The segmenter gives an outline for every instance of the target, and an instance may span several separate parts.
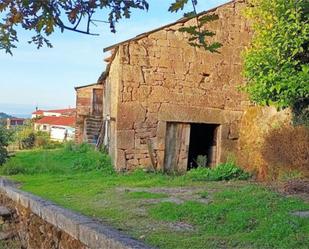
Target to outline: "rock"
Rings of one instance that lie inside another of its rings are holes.
[[[294,211],[296,212],[292,212],[291,215],[296,216],[303,218],[309,218],[309,211]]]
[[[7,231],[9,232],[0,232],[0,241],[3,240],[5,240],[13,238],[15,235],[15,233],[11,231]]]
[[[3,206],[0,206],[0,216],[2,217],[6,217],[11,215],[11,211],[7,208]]]

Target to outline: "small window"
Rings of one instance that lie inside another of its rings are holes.
[[[45,125],[43,125],[43,130],[47,130],[47,126]]]

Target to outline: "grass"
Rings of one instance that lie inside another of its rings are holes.
[[[199,180],[199,175],[194,172],[185,176],[173,176],[137,171],[130,174],[114,174],[108,157],[87,147],[76,147],[71,145],[66,148],[47,151],[40,150],[17,153],[1,170],[3,174],[11,174],[11,178],[23,183],[22,189],[33,193],[53,201],[58,204],[89,216],[95,217],[111,224],[115,227],[137,238],[141,238],[151,245],[166,249],[181,249],[188,248],[193,249],[228,248],[281,248],[309,248],[309,219],[292,216],[290,212],[301,210],[309,210],[309,204],[297,199],[283,197],[251,182],[238,181],[226,182],[211,182]],[[196,189],[196,197],[178,204],[162,200],[171,197],[170,191],[152,193],[151,189],[159,187],[166,190],[188,188]],[[193,226],[193,230],[173,229],[179,223],[184,223]],[[209,204],[199,202],[199,198],[206,198],[210,200]]]
[[[201,198],[208,198],[209,197],[209,193],[206,191],[200,193]]]
[[[139,191],[141,192],[127,192],[127,196],[132,199],[159,199],[168,197],[168,195],[163,193],[154,193],[143,191]]]

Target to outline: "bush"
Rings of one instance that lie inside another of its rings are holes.
[[[20,141],[20,148],[23,149],[32,149],[35,145],[35,135],[33,132],[31,133],[26,137],[24,138]]]
[[[309,128],[304,126],[299,126],[295,127],[286,125],[271,131],[269,133],[266,137],[262,146],[262,154],[265,161],[267,162],[269,170],[275,175],[279,174],[282,170],[286,171],[293,170],[309,171]]]
[[[1,174],[8,175],[13,175],[22,174],[26,172],[26,168],[20,165],[16,164],[4,164],[4,165],[1,169]]]
[[[193,180],[204,181],[212,181],[233,180],[231,179],[240,180],[246,180],[250,178],[250,174],[244,171],[238,167],[236,165],[234,162],[228,162],[220,164],[214,168],[199,167],[195,169],[190,170],[187,174],[187,178],[188,177]]]
[[[43,148],[48,145],[50,141],[50,137],[48,133],[40,131],[39,131],[35,133],[35,147],[39,148]]]
[[[8,157],[8,153],[6,148],[4,146],[0,146],[0,165],[3,165],[6,161]]]
[[[109,156],[108,155],[94,150],[90,145],[86,144],[76,145],[78,144],[76,144],[71,143],[66,145],[66,151],[71,151],[71,153],[77,154],[80,156],[74,160],[73,163],[73,169],[76,171],[84,171],[86,172],[94,170],[101,171],[105,173],[106,174],[112,174],[114,173],[114,169],[112,166],[111,160]]]
[[[4,164],[6,161],[8,157],[7,146],[8,146],[10,141],[11,141],[12,135],[12,133],[6,129],[4,127],[0,126],[0,165]]]
[[[75,143],[71,141],[68,142],[64,144],[66,145],[64,147],[66,151],[71,152],[76,152],[85,153],[89,151],[93,150],[93,147],[90,145],[86,143],[78,144]]]

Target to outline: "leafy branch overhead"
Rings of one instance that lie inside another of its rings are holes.
[[[189,18],[196,18],[196,26],[183,27],[178,30],[180,31],[189,34],[189,44],[192,46],[204,49],[211,52],[218,52],[218,49],[223,46],[220,42],[207,43],[207,37],[214,37],[215,33],[204,28],[206,23],[217,20],[219,18],[217,14],[206,15],[199,17],[197,11],[196,7],[198,0],[177,0],[173,3],[172,3],[169,9],[170,12],[177,12],[184,9],[185,5],[190,1],[192,5],[193,11],[188,13],[184,13],[184,17]]]
[[[91,25],[95,25],[97,21],[108,23],[112,32],[115,32],[115,24],[122,18],[130,18],[132,9],[137,9],[148,10],[149,6],[146,0],[92,0],[88,1],[78,0],[29,0],[0,0],[0,12],[3,17],[0,23],[0,49],[4,49],[8,53],[12,54],[12,49],[15,48],[18,41],[18,37],[16,27],[21,26],[24,30],[34,31],[35,35],[31,39],[30,43],[35,43],[39,49],[42,45],[52,46],[46,37],[52,34],[58,27],[61,31],[68,30],[89,35],[98,35],[91,33]],[[93,18],[95,12],[102,9],[107,9],[109,13],[106,21],[98,21]]]
[[[2,18],[0,21],[0,48],[6,52],[12,54],[12,49],[16,48],[18,41],[17,27],[19,26],[26,30],[34,32],[29,43],[33,43],[39,48],[45,45],[49,47],[53,47],[48,38],[57,28],[62,32],[66,30],[88,35],[99,35],[92,32],[92,25],[96,26],[98,22],[109,24],[111,32],[116,32],[116,23],[123,18],[130,18],[132,9],[149,10],[148,0],[92,0],[88,1],[78,0],[22,0],[0,0],[0,15]],[[208,44],[205,39],[214,35],[214,33],[203,29],[205,23],[216,19],[217,17],[213,16],[198,18],[196,8],[197,0],[177,0],[170,5],[169,12],[177,12],[184,9],[185,5],[191,2],[193,11],[185,14],[185,17],[196,17],[197,22],[196,26],[180,29],[190,35],[189,43],[193,46],[200,47],[215,53],[222,44],[216,43]],[[102,20],[96,20],[93,16],[103,9],[108,10],[108,16]]]

